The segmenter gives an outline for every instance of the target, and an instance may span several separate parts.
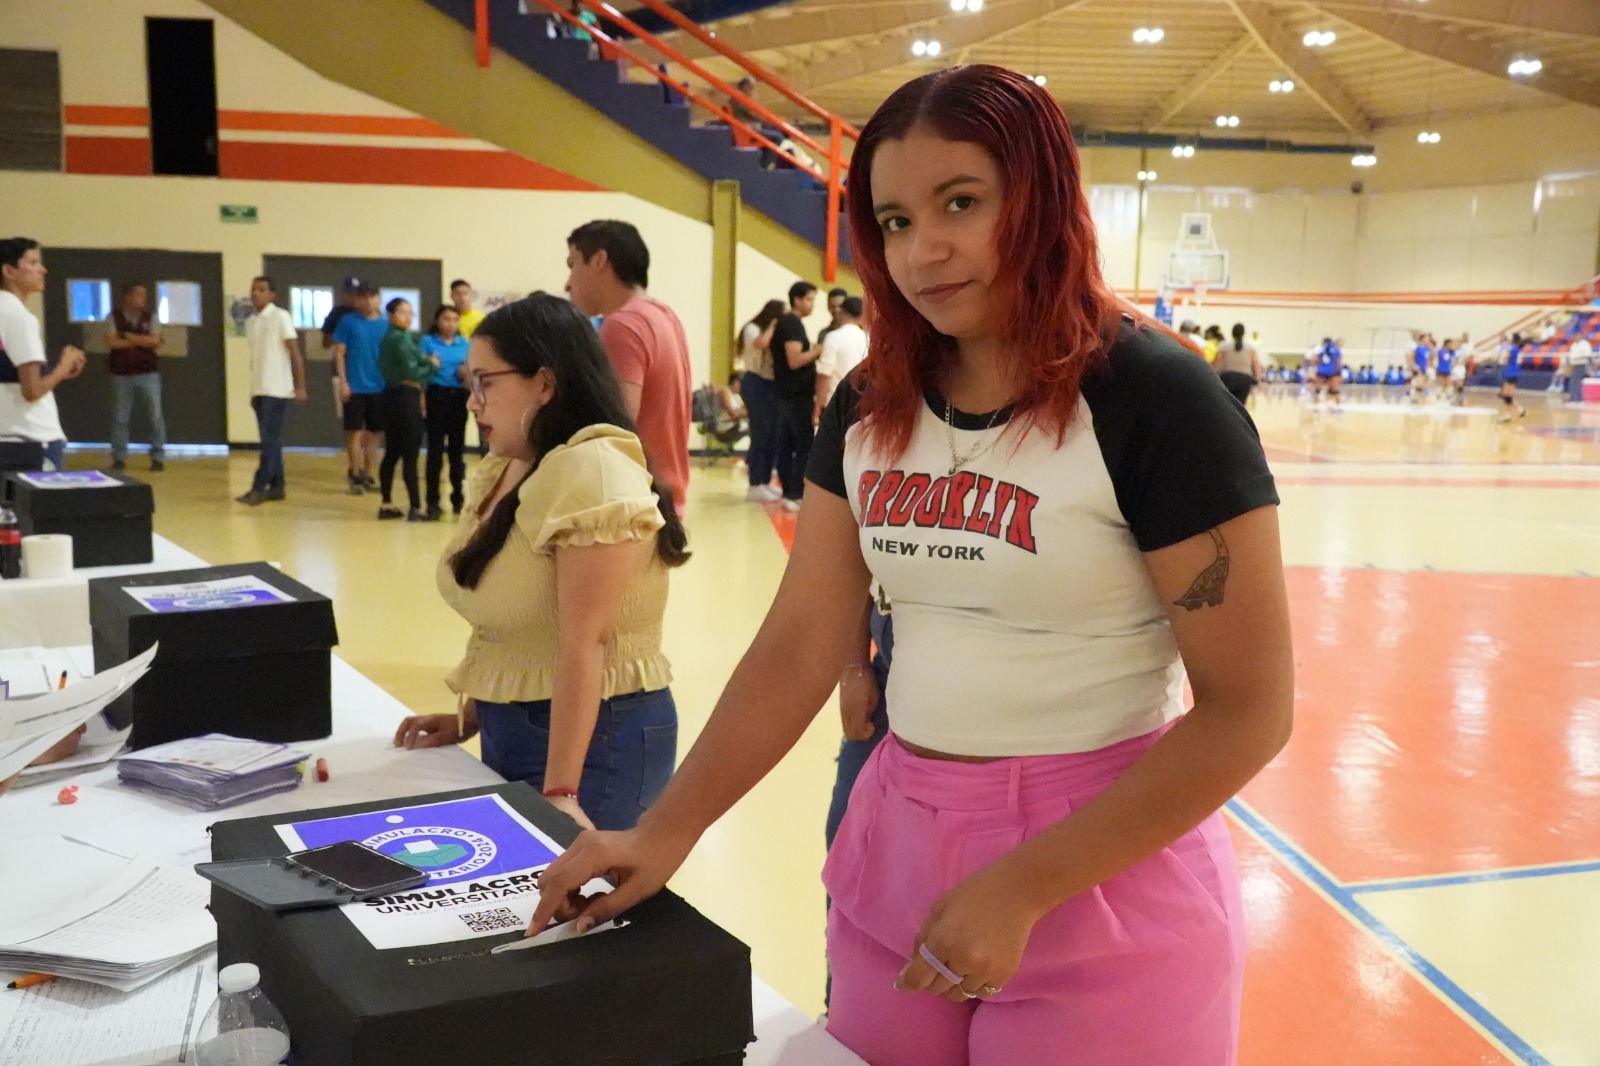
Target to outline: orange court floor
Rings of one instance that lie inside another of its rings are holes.
[[[1592,1066],[1600,1061],[1594,999],[1600,980],[1600,412],[1528,394],[1528,417],[1503,425],[1492,393],[1473,392],[1465,408],[1409,405],[1377,390],[1350,389],[1342,410],[1310,405],[1294,386],[1268,387],[1251,404],[1278,481],[1297,661],[1297,724],[1290,746],[1227,808],[1238,851],[1251,940],[1240,1062],[1245,1066],[1461,1066],[1508,1063]],[[418,713],[454,709],[441,679],[461,653],[467,630],[435,592],[435,565],[450,526],[376,522],[376,498],[344,495],[343,460],[330,454],[290,453],[287,500],[250,510],[230,501],[248,487],[256,456],[241,450],[229,456],[175,457],[155,476],[157,532],[214,563],[268,559],[335,600],[342,656]],[[839,729],[830,704],[783,763],[705,837],[673,886],[752,947],[756,972],[809,1014],[822,1010],[824,900],[818,877]],[[674,574],[666,630],[685,753],[761,620],[781,577],[792,518],[744,501],[744,469],[724,463],[695,468],[687,517],[695,559]],[[104,452],[75,451],[72,466],[105,462]]]

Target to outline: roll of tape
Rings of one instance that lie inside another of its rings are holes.
[[[25,578],[57,578],[70,576],[73,569],[73,541],[71,535],[59,534],[40,534],[23,537],[22,542],[22,559]]]

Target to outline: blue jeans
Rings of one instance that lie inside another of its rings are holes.
[[[670,689],[637,692],[603,700],[578,784],[579,803],[597,828],[605,830],[631,829],[664,789],[676,763],[677,713]],[[507,780],[523,780],[542,792],[549,748],[550,700],[510,703],[477,702],[483,763]]]
[[[65,454],[67,441],[63,439],[44,443],[44,454],[46,460],[54,470],[65,470]]]
[[[257,395],[250,400],[258,421],[260,440],[260,461],[251,488],[257,492],[284,488],[283,430],[291,399]]]
[[[830,849],[845,814],[856,779],[868,758],[888,733],[889,723],[886,701],[887,683],[893,651],[893,636],[892,615],[880,614],[874,603],[869,620],[871,635],[876,648],[872,668],[879,687],[879,698],[872,715],[873,736],[863,741],[842,739],[837,761],[837,772],[825,828],[825,842]]]
[[[133,375],[111,375],[113,394],[113,422],[111,436],[112,456],[114,461],[126,461],[128,450],[130,420],[135,397],[139,396],[149,419],[151,430],[151,459],[158,461],[163,457],[166,437],[161,405],[161,389],[159,372]]]
[[[750,486],[763,487],[771,482],[779,429],[775,387],[772,382],[748,370],[742,375],[740,396],[745,405],[748,415],[750,441],[746,458]]]

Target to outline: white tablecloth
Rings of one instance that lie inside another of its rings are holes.
[[[61,647],[90,643],[87,581],[93,578],[125,574],[206,567],[206,562],[159,536],[154,538],[153,562],[149,564],[76,569],[69,577],[54,579],[19,579],[0,581],[0,649],[34,646]]]
[[[114,765],[72,779],[80,787],[75,805],[56,803],[59,784],[15,789],[0,798],[0,865],[26,855],[28,848],[12,846],[29,838],[68,836],[123,854],[142,853],[181,865],[210,860],[206,827],[215,821],[469,788],[501,780],[459,747],[408,752],[391,747],[393,733],[406,708],[335,655],[332,669],[333,734],[329,739],[301,745],[327,761],[331,780],[319,784],[311,774],[301,788],[216,813],[198,812],[116,785]],[[758,978],[753,985],[757,1043],[750,1046],[746,1061],[753,1066],[864,1066],[857,1058]],[[79,572],[92,575],[198,567],[208,564],[158,537],[155,565]],[[62,609],[61,625],[88,625],[68,618]],[[0,587],[49,583],[1,582]],[[7,602],[0,599],[0,619],[7,615]]]

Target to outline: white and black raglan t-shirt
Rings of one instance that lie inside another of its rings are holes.
[[[855,414],[859,395],[849,382],[842,384],[821,422],[809,461],[808,480],[851,503],[865,561],[895,607],[895,650],[887,701],[894,732],[913,744],[961,756],[1015,756],[1087,752],[1150,732],[1183,714],[1184,671],[1165,610],[1141,554],[1174,545],[1278,499],[1254,425],[1206,363],[1163,334],[1124,323],[1104,367],[1085,378],[1077,415],[1062,442],[1039,428],[985,429],[993,415],[953,414],[955,446],[961,455],[999,438],[953,475],[943,399],[930,391],[906,453],[891,465],[868,448]]]

